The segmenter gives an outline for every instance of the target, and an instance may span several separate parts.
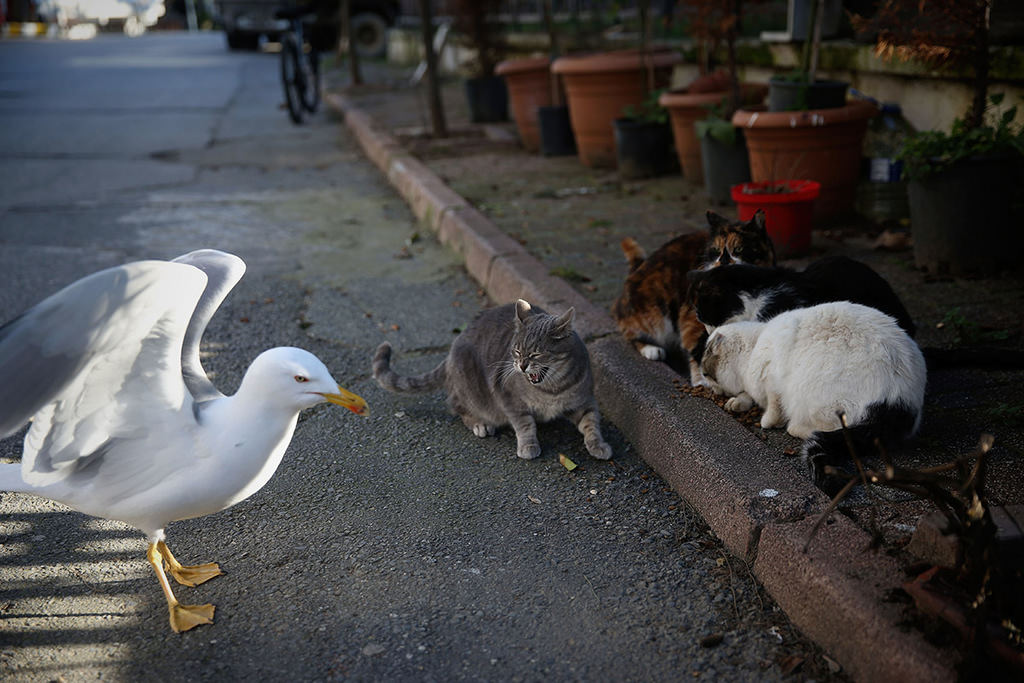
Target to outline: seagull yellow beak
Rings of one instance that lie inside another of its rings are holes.
[[[333,404],[342,406],[348,409],[352,412],[358,415],[368,415],[368,407],[364,399],[357,395],[339,386],[338,387],[338,393],[322,394],[325,400]]]

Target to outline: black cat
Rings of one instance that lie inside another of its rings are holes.
[[[766,321],[785,311],[836,301],[849,301],[874,308],[894,318],[902,329],[913,338],[916,327],[907,311],[886,280],[867,265],[844,256],[833,256],[814,261],[803,272],[786,268],[745,265],[731,265],[704,271],[693,271],[688,274],[690,300],[699,321],[710,328],[742,320]]]

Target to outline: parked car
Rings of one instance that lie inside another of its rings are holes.
[[[39,0],[36,5],[36,10],[42,20],[59,25],[64,30],[82,24],[90,24],[107,29],[118,28],[128,35],[139,36],[156,23],[165,13],[164,0],[91,0],[87,2],[83,0]]]
[[[303,3],[292,0],[215,0],[215,5],[225,32],[228,48],[234,50],[250,50],[258,48],[260,36],[264,36],[269,40],[276,40],[288,26],[286,21],[275,18],[275,10],[305,3],[315,7],[322,22],[339,4],[338,0],[324,0]],[[351,9],[356,39],[356,47],[360,56],[370,57],[383,56],[386,50],[386,30],[395,23],[399,12],[398,0],[351,0]],[[337,24],[331,24],[336,39]],[[323,31],[315,31],[314,35],[323,35]]]

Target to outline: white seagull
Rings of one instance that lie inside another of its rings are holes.
[[[291,439],[300,411],[327,400],[360,415],[368,413],[364,399],[338,386],[323,363],[308,351],[286,347],[267,349],[251,363],[235,395],[223,396],[208,378],[199,360],[200,339],[213,314],[246,270],[242,259],[216,250],[198,250],[169,261],[139,261],[101,271],[73,283],[0,328],[0,439],[12,435],[31,419],[20,464],[0,464],[0,491],[24,492],[50,498],[88,515],[125,522],[142,530],[149,539],[147,557],[160,582],[168,604],[171,626],[177,633],[213,621],[214,605],[180,605],[172,593],[163,565],[181,585],[195,586],[222,573],[216,563],[182,566],[166,546],[164,528],[172,521],[211,515],[245,499],[263,487],[276,470]]]

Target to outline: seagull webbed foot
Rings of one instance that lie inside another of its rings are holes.
[[[188,566],[180,564],[170,551],[165,542],[161,541],[157,545],[168,571],[179,584],[194,587],[222,574],[218,564],[214,562]]]
[[[163,569],[165,563],[180,570],[202,569],[202,567],[182,567],[172,556],[163,541],[149,544],[147,552],[147,558],[155,572],[159,581],[167,602],[171,628],[178,633],[189,630],[199,625],[212,624],[215,608],[212,604],[198,605],[183,605],[178,602],[172,591]],[[209,575],[201,580],[206,580],[220,573],[219,569],[215,569],[216,573],[204,572]],[[189,576],[189,572],[184,572],[185,576]]]
[[[176,604],[169,604],[170,623],[173,630],[178,633],[186,631],[199,625],[212,624],[215,608],[213,604],[195,605]]]

